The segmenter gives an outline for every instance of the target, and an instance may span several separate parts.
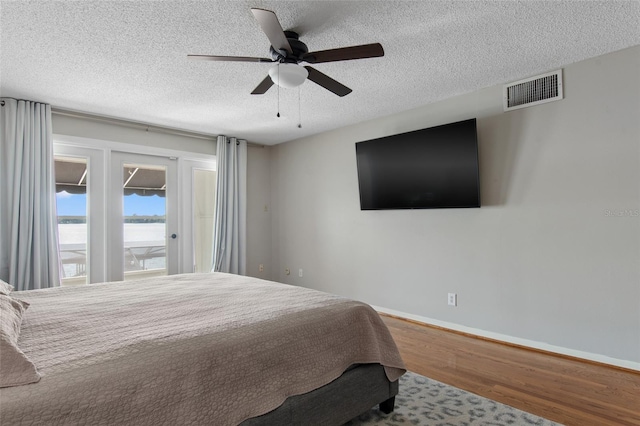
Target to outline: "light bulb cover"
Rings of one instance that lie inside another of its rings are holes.
[[[276,65],[269,70],[269,75],[274,84],[284,88],[293,88],[302,84],[308,76],[308,72],[307,69],[299,65],[291,63],[282,63],[277,65]]]

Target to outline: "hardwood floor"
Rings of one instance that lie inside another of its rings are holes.
[[[408,369],[420,374],[569,426],[640,425],[640,372],[583,361],[500,343],[381,314],[383,319],[389,328],[399,348]]]

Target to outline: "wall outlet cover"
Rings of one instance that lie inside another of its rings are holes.
[[[457,306],[457,294],[455,293],[448,293],[448,305],[451,306]]]

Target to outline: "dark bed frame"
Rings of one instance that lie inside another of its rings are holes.
[[[283,404],[274,410],[261,416],[249,419],[241,423],[242,426],[309,425],[342,425],[352,419],[378,405],[382,412],[389,413],[394,409],[395,397],[398,393],[398,381],[391,382],[387,379],[384,367],[378,364],[359,364],[351,367],[337,379],[326,385],[307,393],[288,398]]]

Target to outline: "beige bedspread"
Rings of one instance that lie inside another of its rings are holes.
[[[0,389],[0,424],[158,425],[163,424],[233,425],[276,408],[289,396],[308,392],[332,381],[353,363],[380,363],[385,365],[388,378],[395,381],[404,371],[404,366],[391,336],[376,312],[367,305],[317,291],[234,275],[216,274],[189,274],[143,280],[12,293],[31,304],[24,317],[19,346],[35,364],[42,376],[39,383]]]

